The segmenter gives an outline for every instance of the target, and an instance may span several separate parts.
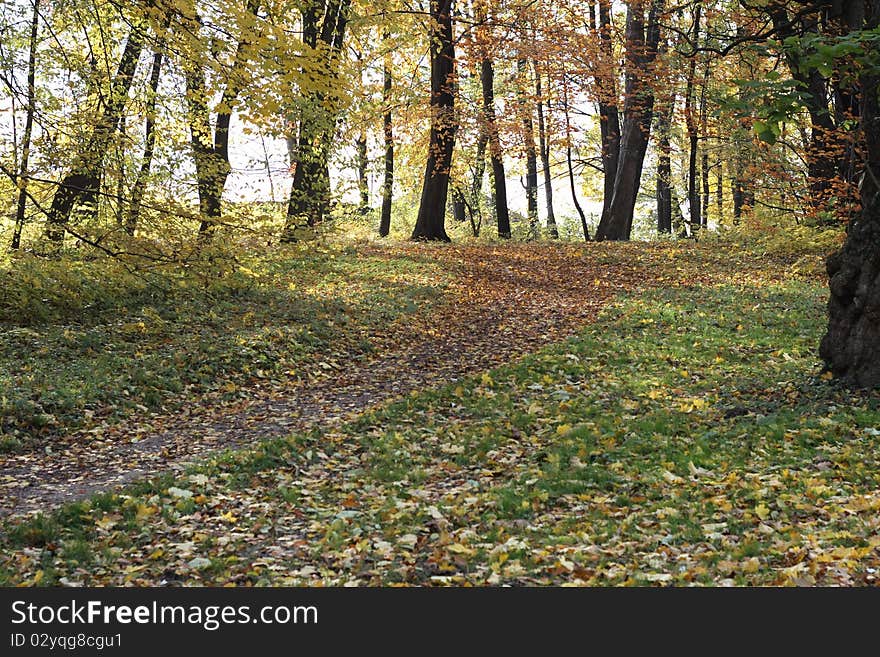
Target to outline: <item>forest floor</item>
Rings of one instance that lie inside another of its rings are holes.
[[[644,287],[650,280],[649,261],[617,257],[613,267],[570,248],[453,246],[438,249],[405,243],[389,249],[363,247],[355,257],[373,262],[371,293],[417,297],[401,284],[410,271],[400,271],[389,286],[381,277],[383,260],[393,273],[395,263],[425,264],[430,276],[420,281],[420,302],[384,313],[370,313],[371,298],[364,300],[369,309],[360,316],[333,318],[329,323],[347,321],[345,329],[329,331],[318,348],[290,356],[286,365],[242,379],[241,372],[229,371],[212,381],[213,395],[190,390],[186,402],[171,404],[171,409],[146,415],[142,405],[125,417],[85,423],[72,431],[61,425],[28,442],[14,453],[2,455],[0,481],[6,493],[0,503],[0,515],[35,512],[170,469],[179,469],[207,452],[253,445],[262,440],[337,422],[396,397],[412,394],[500,364],[572,334],[619,294]]]
[[[586,245],[361,245],[324,255],[321,281],[345,271],[365,274],[354,295],[351,275],[330,290],[297,269],[295,295],[309,294],[321,313],[329,307],[318,291],[346,299],[320,327],[324,338],[295,353],[262,349],[267,365],[244,372],[237,359],[196,359],[220,384],[187,383],[185,399],[174,401],[172,385],[154,394],[152,411],[140,402],[67,430],[58,415],[35,437],[16,439],[0,465],[7,519],[0,540],[0,583],[56,585],[261,584],[876,584],[880,565],[880,413],[877,395],[845,393],[821,376],[815,350],[822,327],[822,284],[800,258],[764,258],[700,243]],[[241,330],[255,321],[246,314],[233,345],[255,345],[253,333],[242,343]],[[137,339],[150,340],[150,330],[136,330]]]

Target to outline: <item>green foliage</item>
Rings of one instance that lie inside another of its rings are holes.
[[[733,79],[738,91],[721,99],[718,113],[732,112],[736,117],[752,119],[752,129],[759,140],[773,145],[782,133],[781,124],[792,120],[806,108],[805,93],[800,83],[794,80],[784,78],[776,71],[768,71],[763,79]]]

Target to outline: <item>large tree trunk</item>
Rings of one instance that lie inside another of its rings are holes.
[[[547,229],[549,236],[553,239],[559,239],[559,234],[555,216],[553,203],[552,180],[550,165],[549,142],[545,123],[541,75],[536,59],[534,63],[535,75],[535,86],[537,101],[537,108],[540,156],[543,172],[543,181],[547,212]]]
[[[454,105],[454,93],[455,57],[453,27],[453,0],[431,0],[430,7],[432,21],[430,37],[431,69],[430,131],[429,146],[419,209],[411,240],[451,241],[445,230],[445,214],[456,129]]]
[[[62,241],[72,210],[79,203],[96,203],[100,189],[101,169],[113,133],[119,123],[127,101],[132,79],[143,47],[143,35],[137,27],[133,27],[130,32],[115,75],[112,81],[107,101],[84,149],[79,155],[71,170],[60,182],[53,197],[46,224],[46,236],[52,241]]]
[[[602,218],[606,217],[610,208],[619,161],[621,130],[618,108],[618,90],[616,80],[617,69],[614,59],[611,31],[612,27],[611,8],[611,0],[599,0],[599,68],[596,76],[599,101],[600,131],[604,180]]]
[[[614,191],[608,213],[602,217],[595,237],[599,240],[628,240],[631,234],[634,210],[640,183],[641,174],[649,137],[653,112],[654,96],[650,81],[645,74],[657,56],[660,33],[658,17],[663,5],[663,0],[652,0],[646,24],[644,13],[646,2],[642,0],[633,0],[628,4],[626,32],[626,89],[624,111],[624,124],[621,132],[620,157],[614,183]]]
[[[291,163],[294,173],[288,202],[287,215],[281,238],[282,243],[297,241],[297,229],[303,225],[314,227],[321,223],[329,210],[330,202],[329,158],[338,116],[339,97],[309,91],[306,95],[303,110],[299,118],[299,134]],[[303,43],[312,50],[312,57],[324,57],[302,68],[304,77],[324,76],[335,80],[338,76],[340,53],[344,40],[351,0],[313,0],[302,7]]]
[[[846,241],[841,250],[829,257],[827,264],[830,292],[828,330],[821,342],[820,353],[827,367],[834,375],[850,385],[858,387],[880,387],[880,182],[880,99],[880,76],[867,71],[860,76],[861,102],[860,122],[865,139],[865,171],[861,189],[862,209],[850,224]],[[880,22],[880,3],[874,2],[867,20],[867,28],[876,28]]]
[[[502,156],[494,103],[494,67],[491,59],[486,58],[481,61],[481,77],[484,118],[488,140],[491,165],[492,169],[493,195],[499,238],[509,238],[511,234],[506,188],[506,174]]]
[[[391,66],[391,54],[389,49],[384,58],[383,67],[383,130],[385,151],[384,158],[384,178],[382,190],[382,205],[380,217],[379,232],[380,237],[387,237],[390,231],[391,213],[393,195],[394,161],[393,119],[391,101],[391,95],[393,82]],[[383,37],[384,42],[388,41],[389,37],[387,33]]]

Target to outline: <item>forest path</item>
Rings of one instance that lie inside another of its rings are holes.
[[[400,244],[360,247],[374,256],[403,257],[440,264],[451,272],[453,281],[439,300],[391,323],[383,333],[370,338],[376,349],[368,360],[351,360],[349,369],[334,369],[329,376],[285,388],[256,381],[245,390],[245,399],[232,406],[209,405],[197,398],[177,412],[127,420],[104,433],[99,440],[87,430],[65,436],[58,449],[47,448],[45,453],[8,455],[0,467],[0,517],[42,511],[160,473],[178,470],[216,450],[244,448],[264,440],[343,421],[369,408],[422,389],[443,384],[504,363],[573,334],[619,295],[653,284],[669,284],[657,276],[650,257],[646,259],[629,245],[558,246],[515,244],[492,246]]]

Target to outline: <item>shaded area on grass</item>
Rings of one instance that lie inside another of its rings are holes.
[[[0,303],[0,394],[0,453],[44,449],[49,437],[77,428],[94,429],[95,435],[127,415],[175,409],[207,393],[226,401],[234,401],[250,380],[307,380],[314,368],[331,365],[335,353],[349,359],[367,356],[374,349],[369,337],[400,316],[436,299],[447,281],[439,267],[402,258],[362,255],[350,249],[325,248],[272,254],[271,259],[252,256],[220,279],[207,279],[198,272],[133,275],[116,262],[32,262],[7,272],[11,280]]]

